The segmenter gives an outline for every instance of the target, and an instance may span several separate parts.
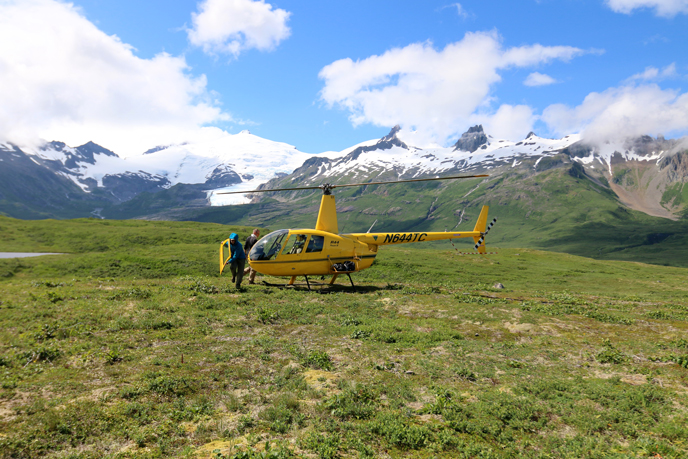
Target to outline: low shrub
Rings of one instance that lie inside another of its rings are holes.
[[[32,363],[40,362],[42,361],[47,362],[51,362],[57,359],[61,354],[61,350],[53,346],[41,346],[39,347],[25,352],[21,355],[25,360],[27,364]]]
[[[196,392],[196,382],[189,378],[182,376],[181,377],[162,374],[155,372],[149,372],[151,373],[144,374],[145,390],[151,392],[164,396],[181,396],[190,394]]]
[[[263,420],[267,421],[271,430],[278,433],[285,433],[294,425],[301,426],[305,418],[300,412],[300,402],[296,397],[290,394],[286,394],[278,397],[273,401],[273,404],[261,412],[259,416]]]
[[[603,341],[604,349],[596,355],[596,359],[601,363],[621,364],[629,358],[625,354],[615,348],[607,338]]]
[[[320,369],[329,371],[333,369],[333,364],[331,359],[329,355],[324,351],[317,351],[313,350],[315,351],[310,351],[304,359],[303,364],[315,369]]]
[[[374,390],[367,386],[361,385],[356,387],[347,387],[339,394],[335,394],[324,401],[322,405],[331,415],[344,420],[349,419],[369,419],[375,414],[378,404],[379,395]]]

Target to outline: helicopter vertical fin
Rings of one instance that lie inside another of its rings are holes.
[[[321,199],[321,203],[315,229],[318,230],[338,234],[338,226],[336,210],[335,197],[331,195],[324,194]]]
[[[489,206],[483,206],[475,226],[474,231],[475,232],[485,233],[487,224]],[[486,249],[483,236],[473,236],[474,242],[476,243],[476,247],[479,253],[485,253]]]

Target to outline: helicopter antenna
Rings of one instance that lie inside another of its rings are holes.
[[[378,219],[376,219],[371,226],[367,232],[367,233],[371,233],[370,232],[375,224],[377,223]]]
[[[490,175],[482,174],[480,175],[457,176],[443,177],[438,177],[418,179],[399,180],[361,183],[345,184],[333,184],[325,183],[318,186],[299,187],[291,188],[262,189],[247,191],[218,192],[214,194],[245,194],[282,191],[291,191],[306,190],[321,189],[324,195],[331,195],[334,188],[375,185],[380,185],[398,183],[418,182],[457,179],[476,178],[487,177]]]

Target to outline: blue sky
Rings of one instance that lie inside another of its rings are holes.
[[[608,0],[438,1],[342,1],[332,2],[227,0],[176,1],[142,0],[75,0],[71,4],[54,0],[0,0],[0,67],[0,106],[0,137],[20,143],[36,136],[76,143],[91,138],[109,148],[129,151],[194,137],[197,127],[212,126],[233,134],[245,129],[262,137],[295,145],[299,150],[312,153],[343,149],[361,141],[384,136],[395,123],[416,132],[421,142],[448,145],[472,124],[482,123],[495,136],[517,139],[532,130],[547,138],[580,131],[592,138],[643,133],[676,136],[688,133],[688,0]],[[32,33],[20,46],[1,31],[13,36]],[[61,21],[74,35],[68,36],[49,22]]]

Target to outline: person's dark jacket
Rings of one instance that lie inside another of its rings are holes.
[[[256,234],[251,234],[246,240],[244,246],[244,250],[247,255],[249,254],[253,246],[254,246],[258,239],[255,235]]]
[[[246,259],[246,255],[242,246],[238,241],[238,235],[235,233],[231,233],[230,238],[229,248],[231,253],[231,257],[227,263],[230,263],[236,260]],[[233,241],[235,243],[230,243]]]

